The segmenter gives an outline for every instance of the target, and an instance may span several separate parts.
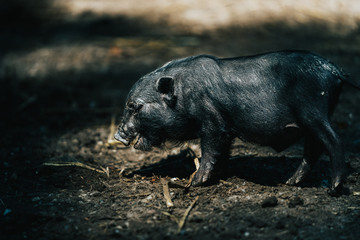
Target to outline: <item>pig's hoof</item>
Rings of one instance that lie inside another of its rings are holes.
[[[287,180],[285,184],[291,186],[297,185],[295,183],[295,180],[292,178],[291,178]]]
[[[343,185],[341,177],[336,177],[333,181],[332,185],[328,192],[329,194],[330,195],[336,197],[340,196],[344,194],[346,194],[346,190]]]
[[[293,176],[294,177],[289,178],[286,182],[285,184],[291,186],[296,186],[299,182],[297,178]]]
[[[331,187],[328,191],[328,193],[330,196],[337,197],[341,196],[343,193],[343,187],[341,183],[340,185],[339,185],[336,187]]]
[[[195,175],[191,185],[194,186],[201,186],[206,184],[209,178],[208,174],[202,174],[200,175],[198,171]]]
[[[193,180],[191,184],[193,186],[200,186],[209,185],[211,181],[211,176],[210,171],[203,170],[202,172],[199,168],[199,170],[195,175]]]
[[[300,171],[298,170],[295,174],[286,181],[286,184],[291,186],[295,186],[299,184],[304,179],[306,175],[306,172],[302,170]]]

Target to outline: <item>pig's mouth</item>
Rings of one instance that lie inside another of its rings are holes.
[[[114,137],[117,140],[121,142],[125,145],[128,146],[133,142],[135,142],[134,147],[136,149],[144,151],[149,151],[152,149],[152,145],[149,139],[139,134],[136,134],[135,137],[123,137],[121,133],[117,132]]]
[[[120,135],[122,134],[118,133],[120,132],[116,132],[114,136],[115,139],[121,142],[126,146],[129,146],[131,141],[134,139],[124,137]]]

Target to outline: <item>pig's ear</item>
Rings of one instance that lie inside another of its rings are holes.
[[[176,103],[177,98],[174,95],[174,79],[171,77],[163,77],[157,80],[157,91],[161,93],[162,94],[162,98],[169,107],[174,107]]]
[[[157,88],[158,92],[162,93],[163,94],[173,94],[174,90],[174,81],[172,77],[163,77],[159,79],[158,78],[157,84]]]

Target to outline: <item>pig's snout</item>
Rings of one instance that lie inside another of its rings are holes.
[[[114,137],[116,140],[121,142],[125,145],[128,146],[130,143],[131,142],[127,139],[126,138],[123,133],[122,133],[120,129],[115,133]]]
[[[126,123],[122,123],[118,129],[114,136],[115,139],[121,142],[125,145],[128,146],[131,142],[131,141],[135,139],[138,134],[135,128],[135,126],[132,122],[128,122]]]

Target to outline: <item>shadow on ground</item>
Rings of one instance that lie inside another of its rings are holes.
[[[259,157],[255,156],[233,156],[226,167],[224,174],[219,177],[224,180],[235,177],[258,184],[265,186],[275,186],[283,184],[290,178],[300,164],[302,159],[298,157],[272,156]],[[195,171],[194,158],[193,152],[187,148],[176,155],[170,155],[162,160],[150,165],[147,165],[126,175],[126,177],[133,177],[137,175],[149,177],[155,176],[175,178],[187,178]],[[325,188],[330,186],[330,161],[323,159],[318,161],[308,177],[298,186],[305,187],[321,187]],[[349,168],[348,174],[355,170]]]

